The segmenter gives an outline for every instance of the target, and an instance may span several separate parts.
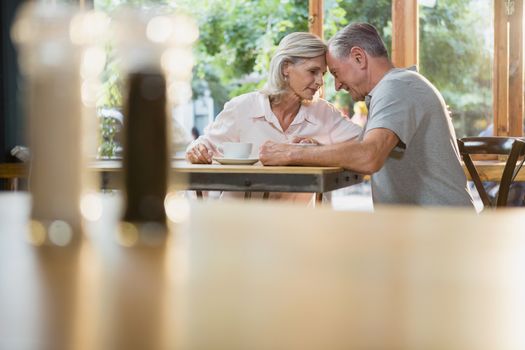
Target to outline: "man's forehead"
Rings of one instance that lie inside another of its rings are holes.
[[[326,58],[332,60],[338,60],[339,62],[340,58],[331,50],[330,50],[326,52]]]
[[[330,71],[337,70],[341,63],[340,60],[331,55],[329,51],[326,56],[327,56],[327,64]]]

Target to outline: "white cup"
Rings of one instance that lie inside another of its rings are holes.
[[[249,158],[252,148],[252,143],[238,142],[227,142],[222,144],[223,154],[225,158]]]

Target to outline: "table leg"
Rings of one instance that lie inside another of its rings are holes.
[[[11,191],[17,191],[18,189],[18,178],[10,178],[7,180],[8,184],[8,190]]]
[[[202,199],[203,197],[202,191],[198,190],[194,191],[196,192],[196,195],[198,199]]]
[[[101,188],[104,192],[105,191],[109,189],[109,173],[107,172],[102,172],[101,175]]]
[[[322,202],[323,197],[323,193],[315,193],[315,206],[320,205]]]

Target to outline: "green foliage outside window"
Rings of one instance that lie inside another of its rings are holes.
[[[206,7],[195,6],[194,15],[198,22],[200,31],[200,36],[196,51],[196,62],[194,84],[194,92],[197,97],[205,86],[200,82],[206,82],[209,88],[217,106],[216,110],[220,110],[223,104],[230,98],[262,87],[268,68],[271,55],[278,43],[286,34],[296,31],[308,31],[308,2],[303,0],[268,0],[264,1],[252,0],[211,1],[201,1],[201,5],[206,4]]]
[[[167,6],[190,13],[198,21],[200,36],[194,51],[196,63],[192,85],[195,99],[208,88],[216,105],[215,111],[220,111],[227,100],[240,94],[260,88],[264,84],[271,55],[281,38],[292,31],[308,31],[308,0],[188,0],[168,1],[114,0],[95,0],[96,7],[110,12],[118,5],[124,3],[150,8],[157,6]],[[420,7],[420,70],[443,94],[453,113],[453,119],[458,136],[477,134],[491,119],[491,54],[486,31],[492,28],[487,12],[491,2],[487,0],[439,0],[434,8]],[[325,0],[324,36],[328,39],[338,30],[350,22],[361,21],[370,22],[379,29],[390,53],[392,35],[391,0]],[[118,76],[108,62],[106,81],[106,95],[104,105],[115,106],[121,104]],[[325,96],[350,112],[352,103],[347,93],[335,93],[331,76],[326,74]],[[487,6],[487,11],[479,11],[480,7]]]
[[[435,8],[420,7],[420,71],[440,90],[451,110],[456,132],[458,137],[477,135],[492,122],[492,88],[493,26],[491,22],[491,11],[492,1],[466,0],[440,0]]]

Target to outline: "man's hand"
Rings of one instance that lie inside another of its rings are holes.
[[[213,152],[209,151],[207,147],[204,144],[200,143],[202,144],[198,144],[189,150],[186,154],[186,156],[187,160],[193,164],[211,164],[212,160]]]
[[[259,154],[259,158],[262,164],[267,165],[288,165],[291,161],[291,151],[298,146],[293,146],[288,144],[284,144],[276,143],[272,141],[267,141],[260,147]]]

